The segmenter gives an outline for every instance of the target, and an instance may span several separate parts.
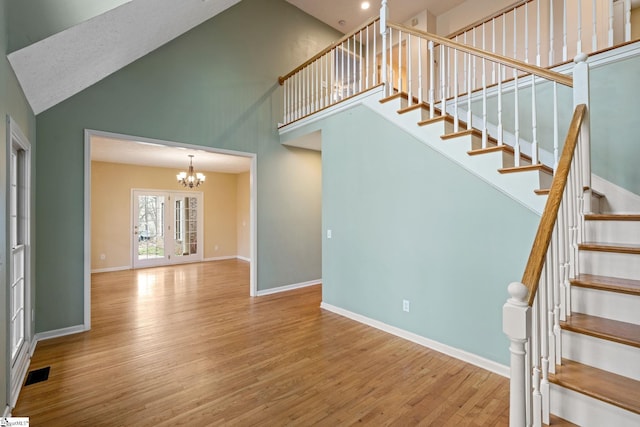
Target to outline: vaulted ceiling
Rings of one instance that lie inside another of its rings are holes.
[[[237,0],[104,0],[97,1],[76,0],[22,0],[9,6],[17,13],[12,14],[10,26],[15,30],[9,47],[15,49],[8,57],[29,102],[36,115],[63,101],[241,1]],[[347,32],[379,12],[380,0],[372,0],[370,10],[360,9],[361,0],[286,0],[290,3],[340,31]],[[465,0],[452,0],[445,2],[438,0],[393,0],[392,19],[400,23],[422,10],[428,9],[435,14],[440,14],[460,4]]]

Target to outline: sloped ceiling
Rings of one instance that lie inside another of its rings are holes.
[[[7,55],[9,60],[25,93],[27,99],[36,115],[72,96],[198,25],[222,12],[241,0],[132,0],[113,9]]]

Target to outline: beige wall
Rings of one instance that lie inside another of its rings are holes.
[[[251,256],[250,249],[250,174],[247,172],[237,175],[237,196],[236,200],[237,204],[237,217],[236,221],[237,227],[237,254],[238,256],[249,260]]]
[[[177,183],[175,177],[179,171],[175,169],[159,168],[100,162],[92,162],[91,243],[92,256],[91,265],[92,270],[131,267],[131,190],[135,188],[174,191],[184,191],[184,188]],[[246,179],[233,174],[206,172],[206,183],[196,191],[203,192],[204,204],[204,259],[239,255],[238,232],[238,219],[242,216],[238,211],[238,195],[242,194],[238,186],[239,181],[248,186],[248,171]],[[106,259],[100,259],[102,254]],[[248,213],[248,202],[246,208]]]

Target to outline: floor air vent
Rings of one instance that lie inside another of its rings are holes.
[[[28,374],[25,382],[25,386],[40,382],[46,381],[48,378],[50,370],[50,367],[43,368],[31,371]]]

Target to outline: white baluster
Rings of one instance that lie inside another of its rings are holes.
[[[402,56],[403,58],[402,51],[402,31],[398,31],[398,90],[399,92],[403,92],[402,77]]]
[[[468,72],[467,79],[468,83],[467,85],[468,89],[467,94],[467,130],[471,130],[473,126],[472,121],[472,107],[471,103],[472,93],[472,71],[470,65]],[[468,54],[469,59],[468,60],[471,65],[471,54]]]
[[[529,63],[529,18],[528,7],[529,3],[528,2],[524,4],[525,12],[525,25],[524,38],[525,36],[524,45],[525,49],[524,54],[524,61],[525,63]]]
[[[421,104],[423,103],[423,74],[422,70],[423,66],[422,51],[423,43],[421,38],[418,38],[418,103]]]
[[[549,321],[552,317],[550,301],[551,289],[553,285],[553,266],[554,262],[552,248],[550,244],[547,254],[545,270],[546,270],[546,277],[544,286],[539,292],[540,306],[541,308],[540,312],[541,368],[542,377],[540,382],[541,404],[541,414],[542,416],[541,423],[549,424],[549,382],[548,378],[549,370],[549,344],[551,335],[550,333],[551,327]]]
[[[476,57],[472,55],[471,60],[471,65],[473,78],[472,83],[470,86],[468,95],[471,96],[471,92],[475,89],[477,88],[477,80]],[[474,47],[476,47],[476,30],[474,27],[473,32],[473,37],[472,42]]]
[[[594,52],[598,50],[597,26],[597,15],[596,0],[593,0],[592,3],[592,50],[590,51]]]
[[[385,86],[384,91],[385,96],[389,96],[390,90],[387,78],[387,36],[386,19],[383,10],[386,10],[386,0],[382,1],[382,8],[380,18],[380,28],[379,28],[382,41],[382,46],[381,69],[380,75],[381,81]],[[377,75],[376,58],[376,52],[375,45],[376,37],[374,37],[374,50],[373,54],[374,58],[374,76]]]
[[[624,35],[624,41],[627,42],[631,40],[631,1],[629,0],[624,0],[624,30],[625,28]]]
[[[465,54],[464,58],[463,69],[464,67],[463,73],[463,77],[464,91],[468,94],[471,92],[470,87],[466,84],[468,83],[468,79],[467,77],[469,72],[470,64],[470,56]],[[467,44],[467,32],[465,32],[464,35],[464,44]]]
[[[390,91],[389,95],[392,95],[394,91],[393,86],[394,82],[393,61],[393,32],[394,32],[393,28],[390,28],[389,31],[389,81]],[[397,71],[400,72],[400,70]]]
[[[495,21],[496,21],[495,17],[493,18],[492,19],[492,52],[497,54],[496,49],[496,36]],[[491,81],[492,83],[496,83],[497,79],[496,78],[496,70],[497,64],[496,62],[492,62],[492,77]]]
[[[526,407],[527,393],[526,385],[527,381],[525,345],[531,336],[531,311],[525,300],[529,290],[521,283],[514,282],[509,285],[508,290],[510,297],[503,307],[503,331],[508,337],[510,341],[510,389],[509,422],[511,427],[520,427],[526,425],[527,413]]]
[[[353,58],[353,63],[352,72],[350,76],[350,77],[353,81],[352,95],[354,95],[358,92],[357,88],[358,80],[358,73],[356,61],[357,61],[357,47],[355,35],[354,33],[353,40],[353,50],[352,54]]]
[[[556,170],[558,165],[559,159],[559,139],[558,116],[558,105],[557,86],[557,82],[554,81],[553,84],[553,146],[554,164],[553,169]]]
[[[539,163],[538,157],[539,155],[538,151],[537,130],[537,115],[536,96],[535,75],[531,75],[532,104],[531,106],[532,122],[532,164],[535,165]]]
[[[591,179],[590,136],[590,116],[589,112],[590,98],[589,71],[586,54],[578,54],[574,60],[575,64],[573,73],[574,79],[574,107],[580,104],[585,104],[587,107],[587,111],[583,120],[580,132],[580,151],[583,157],[582,170],[582,184],[589,189],[584,193],[584,213],[591,213]]]
[[[608,3],[608,15],[609,13],[608,22],[608,47],[612,47],[614,44],[614,0],[609,0]]]
[[[413,97],[413,82],[412,63],[412,59],[411,38],[412,38],[411,34],[407,34],[407,83],[408,105],[412,105]]]
[[[503,56],[507,56],[507,45],[506,26],[506,22],[507,18],[506,13],[503,13],[502,26],[502,44],[503,44],[502,48],[502,52]],[[506,68],[503,68],[503,73],[505,73],[501,75],[500,80],[504,80],[506,76]]]
[[[351,94],[351,88],[350,81],[352,77],[351,70],[351,62],[349,56],[351,53],[350,38],[346,40],[347,45],[346,52],[346,71],[345,78],[343,81],[343,97],[349,97]],[[346,88],[346,94],[344,89],[344,88]],[[344,56],[344,51],[343,54]]]
[[[540,6],[541,0],[537,0],[536,3],[536,65],[540,67],[541,65],[541,21]]]
[[[554,4],[553,0],[549,0],[549,42],[550,42],[549,47],[549,61],[548,65],[551,66],[555,65],[555,51],[554,53],[555,48],[554,15]]]
[[[487,127],[488,123],[487,110],[487,94],[486,71],[486,59],[482,57],[482,102],[483,114],[482,137],[482,148],[487,148],[488,140],[488,134]]]
[[[520,164],[520,147],[519,132],[520,134],[519,125],[519,96],[518,75],[518,71],[514,69],[514,132],[515,141],[514,142],[514,166],[519,168]]]
[[[453,88],[454,96],[453,114],[454,118],[454,127],[453,132],[455,133],[459,132],[459,123],[458,100],[458,90],[459,92],[458,83],[458,51],[454,49],[453,51],[454,53],[454,90]]]
[[[577,39],[576,52],[577,54],[582,52],[582,0],[577,0]]]
[[[562,62],[567,61],[568,55],[568,53],[567,48],[568,50],[567,41],[567,4],[566,0],[563,0],[563,49]]]
[[[497,99],[498,104],[497,109],[498,109],[497,114],[498,115],[497,134],[496,136],[498,145],[503,145],[503,133],[502,110],[502,95],[503,97],[502,90],[502,77],[498,81],[498,87],[497,91],[498,101]],[[503,68],[504,66],[500,63],[498,71],[500,76],[504,75],[503,74]]]
[[[446,75],[445,52],[445,46],[440,44],[440,71],[441,91],[440,95],[441,101],[441,115],[446,117],[446,79],[447,73]]]
[[[517,53],[517,9],[514,9],[513,12],[514,16],[513,23],[513,33],[514,31],[513,40],[513,58],[516,59],[518,58]]]
[[[344,45],[344,41],[341,45],[341,51],[340,49],[341,57],[341,73],[340,82],[339,87],[340,85],[340,91],[339,100],[342,100],[344,98],[345,78],[345,60],[344,56],[345,52]]]
[[[429,114],[430,118],[433,119],[435,115],[434,105],[435,103],[435,90],[434,92],[435,84],[435,65],[434,48],[434,44],[432,40],[428,42],[430,74],[428,79],[430,79],[429,88],[428,100],[430,108],[429,109],[430,113]]]
[[[546,266],[543,266],[538,292],[532,307],[532,331],[530,343],[531,348],[532,370],[532,424],[535,427],[540,427],[542,423],[541,417],[542,413],[542,397],[540,389],[541,379],[541,368],[540,364],[541,358],[541,339],[542,335],[541,320],[544,317],[541,305],[542,300],[541,293],[546,284],[544,283],[546,274]]]

